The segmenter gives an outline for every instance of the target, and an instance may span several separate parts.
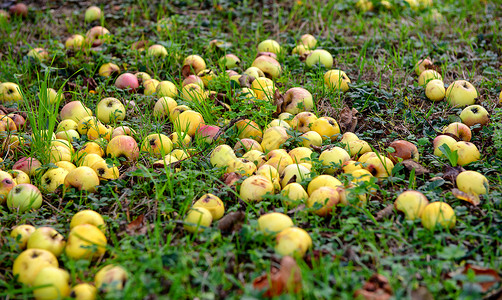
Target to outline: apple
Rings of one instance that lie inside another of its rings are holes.
[[[71,289],[69,296],[73,299],[82,300],[95,300],[96,298],[97,290],[94,286],[87,283],[81,283],[76,285]]]
[[[239,139],[236,143],[233,149],[237,153],[243,154],[251,150],[257,150],[261,152],[263,151],[263,149],[260,144],[256,141],[252,139]]]
[[[414,220],[420,218],[425,208],[429,203],[429,202],[425,195],[418,191],[411,190],[400,193],[394,202],[394,206],[396,210],[403,212],[408,220]]]
[[[311,111],[314,105],[313,100],[311,93],[307,90],[303,88],[299,87],[289,89],[284,96],[284,101],[282,105],[282,111],[287,112],[293,114],[297,114],[302,111]]]
[[[96,47],[101,45],[109,38],[107,37],[110,33],[107,29],[101,26],[96,26],[92,28],[86,33],[86,43],[92,46],[92,47]]]
[[[193,74],[197,74],[201,71],[205,69],[206,69],[206,64],[203,58],[198,55],[190,55],[184,59],[183,64],[182,70],[182,74],[185,78]]]
[[[284,200],[284,204],[285,204],[289,206],[296,206],[303,203],[308,199],[308,195],[302,185],[296,182],[295,182],[287,184],[285,187],[283,187],[281,191],[281,195],[285,197],[288,200]]]
[[[72,154],[70,150],[66,147],[60,146],[51,146],[50,149],[50,162],[53,163],[60,161],[67,161],[71,162],[72,160]]]
[[[35,210],[41,207],[42,201],[42,195],[36,186],[28,183],[23,183],[17,185],[8,192],[7,197],[7,204],[8,208],[12,211],[16,211],[20,213],[30,210]]]
[[[258,223],[258,230],[269,236],[274,236],[283,230],[290,227],[294,226],[293,222],[290,217],[284,214],[276,212],[265,214],[259,217],[257,221]]]
[[[298,147],[289,151],[288,155],[292,158],[293,163],[300,164],[298,163],[309,162],[311,161],[311,156],[313,152],[310,148],[304,147]]]
[[[65,44],[66,49],[74,49],[74,50],[82,48],[82,46],[84,43],[85,39],[82,35],[78,34],[74,34],[72,35],[66,39]]]
[[[307,67],[311,68],[315,65],[317,65],[330,69],[333,65],[333,58],[331,54],[327,51],[323,49],[316,49],[310,53],[305,62],[306,62]]]
[[[181,91],[181,98],[189,102],[199,103],[203,103],[206,98],[205,92],[204,92],[203,88],[198,84],[193,83],[183,86],[183,87]]]
[[[121,126],[117,127],[113,130],[111,138],[112,139],[117,136],[124,135],[132,136],[136,134],[136,133],[134,130],[127,126]],[[92,143],[94,142],[89,142]],[[103,154],[104,156],[104,153]]]
[[[256,150],[251,150],[247,152],[241,157],[243,158],[254,163],[257,167],[258,168],[259,168],[266,163],[265,156],[263,153],[263,152]]]
[[[274,186],[270,180],[263,176],[258,175],[254,175],[245,179],[242,183],[240,189],[240,196],[244,201],[255,202],[260,202],[263,198],[264,195],[268,193],[273,194],[274,192]]]
[[[96,287],[99,290],[106,293],[122,290],[128,279],[128,274],[126,270],[120,266],[116,265],[107,265],[102,268],[96,273],[94,281]]]
[[[66,255],[71,259],[85,259],[90,260],[94,258],[98,258],[105,254],[107,242],[106,238],[102,231],[95,226],[90,224],[81,224],[72,228],[70,232],[65,250]]]
[[[262,140],[263,135],[262,131],[257,123],[251,120],[247,119],[243,119],[236,122],[235,125],[238,131],[238,138],[241,139],[247,138],[251,138],[259,142],[263,141]]]
[[[134,74],[130,73],[122,73],[115,81],[115,86],[120,89],[130,89],[135,90],[139,87],[139,83],[137,78]]]
[[[77,130],[78,128],[78,123],[71,119],[64,119],[66,120],[62,120],[58,125],[56,129],[56,133],[58,132],[70,130]]]
[[[25,118],[22,116],[18,114],[16,114],[10,113],[9,115],[8,113],[8,118],[9,118],[13,121],[16,126],[17,130],[21,130],[25,128],[26,122]]]
[[[174,98],[178,96],[178,90],[175,84],[170,81],[160,81],[157,86],[156,91],[157,97],[169,97]]]
[[[266,129],[263,134],[263,138],[261,144],[262,148],[264,152],[268,152],[272,150],[279,149],[290,137],[285,127],[280,126],[277,126]]]
[[[49,53],[43,48],[32,48],[27,54],[27,56],[32,58],[38,61],[44,61],[48,59],[49,57]]]
[[[164,46],[157,44],[150,46],[147,51],[147,56],[152,57],[156,57],[165,58],[168,54],[167,50]]]
[[[301,56],[310,54],[311,50],[310,50],[304,45],[300,44],[300,45],[295,46],[292,50],[291,54],[293,55],[297,55]]]
[[[70,294],[70,277],[69,273],[65,270],[57,267],[48,266],[40,270],[35,278],[33,282],[34,289],[33,293],[35,300],[45,300],[60,299],[64,298]]]
[[[97,154],[103,157],[105,153],[101,146],[98,143],[91,141],[87,142],[86,142],[78,152],[78,156],[80,157],[85,155],[88,154]]]
[[[449,104],[453,106],[457,106],[462,107],[470,105],[473,105],[476,101],[478,97],[478,93],[476,89],[472,84],[467,81],[463,80],[457,80],[448,87],[446,91],[446,99]]]
[[[85,10],[85,16],[84,18],[86,20],[84,21],[89,23],[100,19],[102,15],[101,9],[99,7],[95,6],[91,6]]]
[[[344,71],[338,70],[328,70],[324,75],[324,82],[330,90],[339,91],[345,92],[349,90],[349,85],[347,84],[351,83],[350,78],[348,77]]]
[[[156,79],[148,79],[143,83],[143,87],[146,88],[143,90],[143,94],[146,96],[150,96],[157,93],[157,87],[160,85],[158,84],[161,82]]]
[[[139,156],[139,149],[137,143],[133,137],[125,135],[119,135],[110,140],[108,144],[106,149],[106,153],[113,157],[121,158],[122,157],[126,159],[126,162],[130,163],[136,161]]]
[[[355,5],[359,10],[363,12],[372,11],[374,8],[374,3],[369,0],[358,0]]]
[[[7,103],[18,103],[22,101],[23,97],[20,88],[17,84],[10,82],[2,82],[4,83],[0,83],[0,102]]]
[[[475,195],[479,195],[486,194],[489,190],[489,183],[486,177],[479,173],[475,171],[464,171],[457,175],[456,180],[456,184],[458,189],[468,194]]]
[[[202,88],[204,87],[204,83],[202,79],[199,76],[195,75],[190,75],[184,79],[182,83],[182,87],[183,87],[190,84],[195,84],[201,87]]]
[[[179,105],[177,103],[173,98],[169,97],[160,97],[155,104],[153,111],[153,113],[154,117],[159,118],[164,118],[170,116],[172,110],[177,106]]]
[[[210,212],[212,216],[212,220],[218,220],[222,218],[224,214],[225,210],[224,205],[221,199],[218,197],[210,193],[208,193],[199,198],[194,204],[193,207],[196,208],[201,207],[206,209]]]
[[[195,207],[190,209],[186,216],[184,220],[184,224],[183,226],[185,230],[191,233],[202,232],[205,228],[210,226],[212,222],[213,218],[211,212],[207,209],[203,207]]]
[[[114,123],[125,119],[126,110],[123,104],[116,98],[108,97],[103,99],[97,104],[96,109],[96,117],[102,122],[106,124],[112,122]]]
[[[457,163],[462,166],[466,165],[473,162],[478,161],[480,158],[480,153],[477,147],[472,143],[464,141],[459,141],[455,143],[451,146],[451,151],[457,151],[458,155],[458,158]]]
[[[450,136],[446,135],[438,135],[433,141],[434,155],[438,156],[439,157],[444,157],[444,155],[440,149],[439,148],[441,145],[446,144],[451,150],[453,145],[454,144],[458,141],[456,139]]]
[[[268,164],[264,164],[256,171],[256,175],[259,175],[264,177],[270,180],[274,186],[274,191],[278,191],[281,190],[280,175],[276,167]]]
[[[344,147],[348,152],[351,157],[357,157],[365,153],[370,152],[372,151],[371,147],[369,143],[363,140],[357,139],[359,140],[352,140],[347,142]]]
[[[480,105],[470,105],[463,109],[460,115],[460,120],[461,118],[462,122],[468,126],[473,126],[477,124],[484,126],[488,124],[490,120],[488,111],[483,107]]]
[[[370,173],[376,177],[380,178],[384,178],[389,177],[393,170],[394,166],[393,162],[389,158],[382,156],[375,156],[368,158],[364,163],[364,168],[370,172]]]
[[[306,179],[309,178],[311,173],[309,169],[308,170],[305,166],[298,164],[291,164],[287,166],[286,166],[283,171],[281,175],[281,186],[284,187],[291,182],[301,182]]]
[[[65,131],[61,131],[56,133],[56,138],[58,139],[62,139],[70,142],[77,141],[80,139],[80,134],[75,130],[67,130]]]
[[[38,274],[43,268],[51,266],[54,267],[58,267],[59,265],[57,258],[50,252],[46,250],[40,249],[28,249],[19,254],[14,261],[13,266],[13,275],[16,277],[18,282],[31,287],[35,279]]]
[[[310,127],[310,129],[320,134],[323,139],[324,140],[329,139],[332,141],[336,140],[336,139],[340,133],[340,129],[338,124],[335,119],[334,119],[330,117],[321,117],[315,120],[314,120]]]
[[[253,175],[256,170],[256,165],[252,162],[242,158],[236,158],[238,159],[233,160],[229,163],[227,168],[226,173],[237,173],[245,176],[249,176]]]
[[[183,132],[177,133],[179,132],[173,132],[169,137],[171,140],[175,148],[176,147],[186,147],[190,144],[192,140],[190,136],[187,133]]]
[[[418,79],[418,82],[419,86],[425,86],[429,81],[437,79],[442,81],[442,77],[441,74],[434,70],[430,69],[423,71],[420,75]]]
[[[330,175],[319,175],[315,177],[309,182],[307,190],[308,194],[308,195],[312,195],[313,192],[321,187],[330,187],[335,189],[339,187],[344,185],[336,178]]]
[[[171,112],[170,115],[170,119],[173,124],[181,113],[192,109],[189,106],[185,105],[179,105],[175,107],[174,107]]]
[[[27,249],[43,249],[49,251],[57,257],[61,254],[64,248],[66,243],[63,236],[56,230],[53,227],[38,227],[30,236],[27,242]]]
[[[99,68],[98,73],[100,76],[105,77],[109,77],[120,72],[120,67],[117,65],[113,63],[105,63]]]
[[[452,228],[455,226],[456,220],[455,212],[450,205],[444,202],[434,202],[427,205],[422,212],[421,220],[423,226],[427,229],[431,230],[435,230],[437,227]]]
[[[6,172],[2,171],[0,171],[0,204],[7,202],[10,191],[14,188],[17,184],[14,180],[11,175]]]
[[[269,78],[274,79],[278,78],[281,74],[282,70],[280,63],[275,59],[271,57],[267,56],[259,56],[253,61],[252,66],[255,67],[259,68],[265,75],[265,76]]]
[[[101,160],[93,163],[90,167],[95,171],[98,176],[99,180],[113,180],[118,179],[120,174],[118,169],[117,167],[113,165],[109,165],[105,160]]]
[[[442,80],[438,79],[434,79],[429,81],[426,85],[425,90],[426,97],[430,100],[435,101],[439,101],[443,100],[446,94],[444,84]]]
[[[336,206],[340,201],[340,195],[337,189],[332,188],[330,187],[324,186],[319,188],[312,192],[307,200],[306,207],[310,208],[314,208],[313,213],[323,217],[327,216],[333,212]]]
[[[417,148],[413,143],[403,140],[397,140],[392,142],[389,146],[389,147],[394,149],[396,151],[392,152],[389,152],[389,157],[392,161],[394,163],[404,160],[411,159],[417,162],[418,162],[419,158],[419,153]]]
[[[106,225],[104,221],[102,216],[98,213],[92,210],[84,210],[77,212],[72,218],[70,224],[70,230],[71,230],[75,227],[82,224],[90,224],[95,226],[101,230],[104,234],[106,231]]]
[[[181,131],[186,132],[189,136],[194,136],[197,130],[200,126],[204,125],[204,120],[201,114],[192,110],[188,110],[183,112],[177,117],[173,123],[174,127],[177,131]]]
[[[257,96],[264,91],[266,87],[270,86],[274,86],[274,82],[270,79],[265,77],[258,77],[251,82],[251,89],[254,91]]]
[[[41,169],[41,163],[36,158],[28,157],[23,157],[17,161],[12,167],[12,170],[20,170],[26,173],[30,176],[31,176],[35,175],[36,171],[40,169]]]
[[[10,234],[10,237],[14,239],[19,249],[23,250],[26,248],[27,242],[32,233],[37,229],[34,226],[26,224],[22,224],[17,226],[13,228]]]
[[[429,59],[427,58],[419,60],[416,64],[415,63],[414,69],[417,76],[418,76],[424,71],[433,67],[433,62]]]
[[[237,158],[233,150],[230,146],[226,145],[219,145],[211,152],[210,157],[210,162],[212,166],[220,168],[225,167],[227,167],[229,163]]]
[[[55,163],[56,167],[61,168],[67,171],[68,172],[72,170],[76,169],[76,167],[73,163],[65,161],[60,161],[62,162],[57,162]],[[66,176],[65,174],[64,176]]]
[[[316,47],[317,41],[315,37],[313,35],[309,34],[305,34],[300,37],[300,44],[303,45],[309,49],[312,49]]]
[[[448,125],[443,129],[443,133],[448,133],[453,135],[459,138],[460,140],[467,141],[467,142],[471,140],[472,134],[471,130],[470,130],[469,126],[466,125],[462,123],[456,122],[455,122]]]
[[[333,147],[333,148],[326,150],[325,150],[320,154],[319,159],[323,165],[329,167],[326,171],[327,173],[332,174],[345,162],[349,160],[350,160],[350,156],[347,152],[347,151],[342,148],[338,147]],[[334,164],[335,166],[332,165]]]
[[[27,143],[23,137],[17,135],[11,134],[6,137],[3,142],[1,147],[6,151],[18,151],[22,149],[27,146]]]
[[[64,184],[64,182],[65,178],[68,173],[68,171],[62,168],[53,168],[55,169],[50,169],[46,171],[40,180],[41,184],[40,189],[45,193],[50,193],[55,191],[59,186]]]
[[[159,157],[164,156],[170,152],[173,148],[173,144],[171,140],[166,135],[162,134],[151,134],[146,136],[143,141],[141,147],[141,151],[149,153],[151,155]]]
[[[149,74],[145,72],[137,72],[133,75],[135,75],[138,80],[138,81],[140,85],[144,85],[145,82],[152,79],[150,75],[151,74]]]
[[[279,254],[283,256],[289,256],[302,257],[307,253],[308,249],[312,247],[312,240],[309,234],[303,229],[296,227],[289,227],[282,230],[276,237],[276,242],[275,251]]]
[[[257,47],[257,52],[271,52],[277,54],[278,54],[281,52],[281,48],[279,43],[276,41],[271,39],[267,39],[259,43]]]
[[[78,160],[78,166],[86,166],[90,167],[93,164],[98,161],[102,161],[104,160],[99,154],[95,154],[94,153],[90,154],[87,154],[83,156],[81,156]]]
[[[71,186],[81,191],[85,191],[94,192],[96,188],[100,183],[98,176],[95,171],[91,168],[86,166],[80,166],[73,170],[68,173],[65,178],[64,184],[67,188]]]
[[[232,54],[227,54],[223,56],[218,60],[218,61],[220,65],[227,69],[231,69],[237,67],[241,62],[239,58],[236,55]]]
[[[9,7],[9,12],[11,15],[23,17],[27,17],[28,15],[28,7],[23,3],[18,3]]]
[[[248,75],[254,78],[255,79],[261,77],[265,77],[265,75],[262,70],[256,67],[250,67],[244,71],[243,74]]]
[[[313,113],[309,112],[300,112],[295,116],[291,122],[291,127],[301,132],[305,133],[311,130],[310,126],[311,127],[314,122],[318,119]]]
[[[300,136],[301,140],[302,139],[301,143],[304,147],[321,146],[322,144],[322,138],[320,134],[315,131],[308,131]]]
[[[72,101],[63,106],[63,107],[60,112],[60,116],[61,120],[71,119],[72,120],[78,123],[81,120],[86,117],[92,116],[93,114],[91,110],[85,106],[82,102],[78,101]]]
[[[204,87],[208,88],[211,82],[213,82],[216,78],[217,77],[216,73],[212,70],[208,69],[205,69],[196,74],[202,81],[204,85]]]

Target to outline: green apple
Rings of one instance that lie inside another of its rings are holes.
[[[463,141],[459,141],[455,143],[451,146],[451,151],[457,151],[458,155],[458,158],[457,163],[462,166],[466,165],[468,164],[479,160],[481,155],[478,149],[475,144],[469,142]]]
[[[34,289],[33,294],[36,300],[43,300],[62,299],[70,295],[70,277],[69,273],[65,270],[57,267],[48,266],[40,270],[35,278],[33,282]]]
[[[456,180],[456,184],[459,190],[472,195],[479,195],[486,194],[489,190],[489,183],[486,177],[479,173],[475,171],[464,171],[457,175]]]
[[[84,15],[85,22],[89,23],[100,19],[102,15],[101,9],[99,7],[95,6],[90,6],[85,12],[85,17]]]
[[[259,43],[257,47],[257,51],[260,52],[269,52],[273,53],[278,54],[281,52],[281,48],[279,43],[276,41],[271,39],[267,39]]]
[[[108,97],[103,99],[97,104],[96,109],[96,117],[102,122],[106,124],[113,123],[124,120],[126,114],[126,110],[123,104],[116,98]]]
[[[126,158],[126,162],[133,162],[137,160],[139,156],[139,148],[134,138],[130,136],[126,135],[118,135],[110,140],[108,144],[106,149],[106,153],[112,157],[122,158],[120,157]]]
[[[128,279],[128,274],[126,270],[120,266],[116,265],[107,265],[102,268],[96,273],[94,283],[98,290],[107,293],[122,290]]]
[[[190,209],[186,216],[184,220],[184,229],[189,232],[194,233],[203,231],[207,227],[211,225],[213,218],[211,212],[207,209],[203,207],[195,207]]]
[[[285,202],[284,203],[289,206],[296,206],[303,203],[308,199],[308,195],[302,185],[296,182],[295,182],[288,184],[282,189],[280,194],[288,199],[283,201]]]
[[[24,184],[19,184],[12,188],[7,195],[7,204],[8,208],[12,211],[16,211],[20,213],[30,210],[35,210],[39,208],[42,204],[42,195],[37,187],[31,184],[23,183]]]
[[[149,153],[151,155],[159,157],[164,156],[172,151],[173,147],[173,143],[166,135],[162,134],[151,134],[146,136],[143,141],[141,147],[141,151]]]
[[[10,238],[11,236],[15,241],[19,248],[19,249],[23,250],[26,248],[27,242],[32,233],[37,229],[34,226],[26,224],[22,224],[17,226],[13,228],[10,234]]]
[[[49,266],[58,267],[59,265],[57,258],[50,252],[46,250],[40,249],[28,249],[19,254],[14,261],[13,266],[13,275],[17,277],[17,281],[21,283],[26,285],[31,286],[35,278],[42,269]]]
[[[350,160],[350,156],[345,149],[338,147],[333,147],[333,148],[326,150],[325,150],[320,154],[319,159],[323,165],[329,167],[327,168],[326,172],[331,174],[335,172],[338,168],[337,166],[341,167],[342,164],[347,161]],[[333,166],[334,163],[335,166]]]
[[[195,208],[202,207],[206,209],[211,213],[213,221],[214,220],[218,220],[222,218],[224,214],[225,211],[224,204],[220,198],[210,193],[208,193],[199,198],[194,204],[193,207]]]
[[[418,76],[424,71],[431,68],[433,66],[433,62],[429,59],[427,58],[419,60],[416,64],[415,63],[414,69],[417,76]]]
[[[301,140],[302,138],[301,144],[305,147],[310,147],[315,146],[320,147],[322,144],[322,138],[320,134],[315,131],[308,131],[300,136]]]
[[[242,182],[240,190],[240,197],[245,201],[254,202],[258,202],[262,200],[264,195],[268,193],[273,194],[274,192],[274,186],[271,181],[267,178],[263,176],[258,175],[254,175],[247,178]]]
[[[448,133],[453,135],[464,141],[470,141],[472,136],[472,133],[469,127],[465,124],[459,122],[455,122],[448,125],[444,128],[442,133]]]
[[[253,61],[252,66],[252,67],[256,67],[260,69],[265,75],[265,76],[269,78],[274,79],[278,78],[281,74],[282,70],[282,68],[279,62],[275,59],[269,56],[259,56]]]
[[[297,114],[302,111],[311,111],[314,106],[312,95],[309,91],[303,88],[299,87],[295,87],[288,90],[284,95],[284,101],[282,105],[282,111],[287,112],[293,114]]]
[[[73,227],[70,232],[65,250],[66,255],[71,259],[85,259],[89,260],[100,257],[105,254],[107,242],[106,238],[102,231],[97,227],[93,225],[84,223]]]
[[[460,113],[460,118],[465,125],[469,126],[473,126],[478,124],[482,126],[484,126],[488,124],[490,120],[488,111],[483,107],[480,105],[470,105],[462,110],[461,115]]]
[[[27,242],[27,249],[43,249],[49,251],[57,257],[61,254],[64,248],[66,243],[63,236],[56,230],[52,227],[44,226],[36,229],[30,236]]]
[[[258,221],[258,230],[262,231],[265,234],[274,236],[283,230],[290,227],[294,226],[293,222],[290,217],[281,213],[273,212],[271,213],[265,214],[259,217],[257,221]]]
[[[275,251],[279,254],[283,256],[295,256],[302,257],[307,253],[308,249],[312,247],[312,240],[309,234],[304,230],[300,228],[296,227],[289,227],[282,230],[276,237],[276,242]]]
[[[444,99],[445,95],[445,89],[443,81],[439,79],[432,79],[426,84],[425,91],[426,96],[429,100],[434,101],[440,101]]]
[[[113,75],[114,74],[118,74],[120,71],[120,67],[117,65],[113,63],[105,63],[99,68],[98,73],[100,76],[105,77],[109,77]]]
[[[446,91],[446,99],[449,104],[453,106],[457,106],[462,107],[470,105],[473,105],[476,101],[478,97],[478,93],[476,89],[472,84],[467,81],[463,80],[457,80],[450,85]]]
[[[308,195],[312,195],[313,192],[322,187],[330,187],[334,189],[343,185],[338,179],[330,175],[318,175],[312,179],[308,185],[307,189]]]
[[[0,83],[0,102],[7,103],[13,103],[20,102],[24,99],[23,98],[20,88],[17,84],[10,82],[4,82]]]
[[[81,166],[67,173],[63,184],[67,187],[71,186],[81,191],[95,192],[96,188],[100,183],[98,176],[95,171],[91,168],[86,166]]]
[[[340,91],[345,92],[349,90],[349,85],[347,84],[351,83],[350,79],[346,74],[344,71],[338,70],[328,70],[324,75],[324,82],[328,88],[336,91]]]
[[[165,58],[168,54],[167,50],[164,46],[156,44],[149,47],[147,51],[147,56],[152,57],[156,57]]]
[[[327,68],[331,68],[333,65],[333,58],[331,54],[327,51],[323,49],[316,49],[310,53],[305,62],[308,67],[311,68],[315,65],[318,65]]]
[[[454,210],[452,209],[450,205],[444,202],[435,202],[428,204],[424,209],[421,218],[422,224],[425,228],[430,230],[434,230],[439,227],[449,228],[453,228],[456,222],[456,218]]]
[[[319,188],[312,192],[307,201],[306,207],[315,209],[312,212],[323,217],[327,216],[333,212],[337,205],[340,201],[340,195],[337,189],[330,187],[323,186]]]
[[[76,50],[81,48],[85,41],[85,39],[82,35],[78,34],[74,34],[65,40],[65,48],[68,49],[72,49]]]
[[[96,299],[97,291],[96,287],[90,284],[86,283],[81,283],[76,285],[71,289],[69,297],[73,299],[80,300],[94,300]]]
[[[418,191],[409,190],[401,193],[396,199],[394,203],[394,207],[399,211],[404,212],[406,219],[413,220],[420,218],[425,208],[429,203],[429,202],[425,195]]]
[[[429,81],[437,79],[442,81],[442,77],[441,74],[434,70],[430,69],[428,70],[426,70],[421,73],[418,79],[418,82],[419,86],[425,86]]]
[[[282,180],[281,181],[281,186],[284,187],[291,182],[301,182],[306,179],[309,178],[311,173],[309,169],[308,170],[305,166],[298,164],[291,164],[284,168],[284,169],[281,176]]]

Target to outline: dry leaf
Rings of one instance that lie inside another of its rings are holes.
[[[408,160],[403,160],[401,163],[408,171],[415,170],[415,175],[419,176],[422,175],[429,173],[430,171],[426,168],[421,165],[415,161],[410,159],[406,159]]]
[[[426,287],[423,286],[419,286],[419,287],[411,292],[411,300],[434,300],[434,298],[433,296]]]
[[[478,195],[470,194],[464,192],[459,190],[459,189],[454,188],[453,190],[452,188],[452,194],[457,198],[461,200],[467,201],[475,206],[477,206],[481,201]]]
[[[351,109],[347,106],[345,106],[340,113],[339,125],[342,130],[342,132],[352,132],[354,131],[356,126],[357,126],[357,119],[356,115],[358,111],[354,108]]]
[[[453,167],[449,166],[448,165],[443,173],[443,178],[447,181],[449,181],[453,183],[456,182],[456,178],[458,175],[460,173],[466,170],[463,167],[459,166]]]
[[[301,271],[296,262],[291,256],[286,256],[282,258],[279,269],[272,267],[270,274],[265,274],[257,278],[253,282],[253,287],[257,290],[264,291],[263,296],[269,298],[278,296],[285,293],[298,293],[301,289]]]
[[[389,204],[388,206],[381,210],[377,213],[375,218],[378,222],[379,221],[387,217],[388,217],[393,214],[394,210],[394,204]]]
[[[229,233],[234,232],[240,230],[241,226],[245,219],[246,214],[245,213],[241,211],[236,211],[238,212],[232,212],[226,215],[221,219],[219,220],[218,225],[219,230],[223,232]]]
[[[387,278],[382,275],[378,274],[374,274],[363,286],[363,288],[358,290],[354,293],[354,297],[360,297],[360,295],[363,299],[370,300],[386,300],[390,299],[393,293],[390,285]]]
[[[145,235],[148,229],[148,226],[145,226],[145,222],[143,213],[134,220],[126,226],[126,233],[129,235]]]
[[[276,89],[274,93],[274,104],[276,107],[276,112],[272,115],[276,117],[279,115],[283,112],[284,96],[280,93],[279,89]]]
[[[471,269],[476,276],[485,276],[492,277],[492,280],[486,280],[478,283],[481,287],[483,292],[489,291],[493,286],[501,281],[500,276],[496,270],[473,265],[469,264],[465,264],[464,268],[448,274],[448,277],[453,278],[460,274],[467,274]]]

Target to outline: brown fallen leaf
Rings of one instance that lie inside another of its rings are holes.
[[[501,278],[497,271],[493,269],[487,268],[482,267],[469,264],[466,264],[463,268],[456,271],[452,272],[447,275],[448,277],[453,278],[460,274],[467,274],[471,269],[476,276],[484,276],[491,277],[493,280],[487,280],[488,278],[484,281],[478,282],[482,289],[484,293],[488,291],[496,284],[501,282]]]
[[[426,287],[422,286],[417,287],[419,288],[413,290],[411,293],[411,300],[434,300],[434,298],[433,296]]]
[[[376,213],[375,220],[378,221],[379,221],[387,217],[388,217],[393,214],[394,210],[394,204],[389,204],[388,206]]]
[[[279,269],[272,267],[269,274],[265,274],[257,278],[253,282],[253,288],[260,291],[264,291],[263,296],[269,298],[278,296],[287,293],[298,293],[301,289],[302,286],[301,281],[301,271],[296,262],[291,256],[286,256],[282,258]]]
[[[219,230],[224,233],[229,233],[234,232],[240,230],[241,227],[245,219],[246,214],[242,211],[236,211],[238,212],[233,212],[229,213],[219,220],[218,225]]]
[[[460,173],[466,170],[463,167],[459,166],[454,167],[448,166],[445,169],[445,170],[442,177],[447,181],[454,183],[456,182],[456,178],[458,175]]]
[[[126,226],[126,233],[131,236],[136,235],[145,235],[148,229],[148,226],[145,226],[146,224],[143,213],[135,219]]]
[[[276,117],[282,113],[284,109],[283,107],[284,101],[284,95],[282,95],[279,90],[280,89],[276,89],[274,93],[274,104],[276,107],[276,112],[272,115],[275,117]]]
[[[393,293],[392,289],[386,277],[382,275],[375,273],[363,286],[363,287],[355,292],[354,295],[355,298],[360,297],[367,300],[386,300],[390,299]]]
[[[401,163],[408,171],[415,170],[415,175],[419,176],[422,175],[427,174],[430,172],[429,169],[426,168],[421,165],[415,161],[410,159],[406,159],[408,160],[403,160]]]
[[[227,186],[231,186],[235,184],[242,176],[241,174],[234,172],[229,172],[231,173],[226,173],[222,176],[222,180]]]
[[[481,201],[478,195],[470,194],[464,192],[459,190],[459,189],[454,188],[453,190],[452,188],[452,194],[458,199],[466,201],[474,205],[475,206],[477,206]]]
[[[357,126],[357,119],[356,115],[358,111],[354,108],[350,109],[348,106],[344,106],[340,114],[339,122],[338,122],[342,132],[352,132],[354,131],[356,126]]]
[[[241,87],[245,87],[250,88],[251,86],[252,80],[253,82],[255,78],[252,76],[245,74],[241,76],[240,76],[238,80]]]

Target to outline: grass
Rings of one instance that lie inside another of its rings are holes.
[[[375,272],[387,277],[395,298],[410,298],[413,291],[422,285],[437,299],[479,299],[486,295],[475,282],[487,279],[472,273],[457,274],[467,263],[500,271],[502,252],[501,126],[502,114],[498,100],[502,84],[502,37],[500,26],[502,19],[498,1],[435,1],[432,8],[412,10],[405,1],[390,1],[398,9],[363,12],[355,8],[355,1],[297,1],[291,2],[223,1],[185,2],[130,0],[103,6],[105,17],[94,24],[84,24],[84,9],[62,1],[50,7],[30,3],[30,16],[23,20],[15,16],[8,22],[0,21],[0,82],[18,82],[26,101],[17,108],[26,112],[28,125],[22,136],[32,144],[18,151],[3,151],[2,170],[8,170],[21,156],[34,155],[48,168],[48,138],[30,138],[42,128],[52,132],[59,122],[57,110],[66,102],[80,100],[94,112],[98,101],[108,96],[135,102],[136,108],[129,107],[124,125],[134,128],[139,146],[147,135],[155,133],[170,134],[178,130],[170,120],[159,120],[152,115],[156,97],[122,91],[113,87],[113,80],[98,76],[98,67],[107,62],[117,63],[123,71],[145,71],[156,79],[173,81],[181,91],[181,63],[190,54],[202,55],[209,67],[221,74],[210,84],[215,91],[229,94],[236,89],[221,72],[218,59],[226,53],[233,53],[241,59],[240,73],[250,66],[256,55],[256,44],[267,38],[277,39],[285,50],[278,58],[284,71],[275,83],[282,93],[292,87],[302,86],[311,92],[316,103],[315,114],[329,116],[341,121],[343,106],[357,109],[356,134],[382,153],[393,140],[404,139],[418,145],[421,164],[430,170],[430,174],[421,175],[408,171],[401,165],[396,166],[388,179],[370,182],[353,191],[354,196],[375,189],[366,206],[339,207],[332,216],[323,219],[306,209],[288,210],[281,204],[286,200],[282,195],[270,195],[260,203],[248,203],[239,198],[239,188],[225,186],[222,169],[211,167],[207,143],[195,139],[185,150],[201,153],[176,165],[154,168],[155,158],[142,153],[135,168],[120,167],[121,179],[102,183],[96,192],[89,194],[72,189],[66,193],[45,194],[42,209],[19,215],[0,205],[0,296],[11,299],[29,299],[32,289],[17,283],[11,271],[13,261],[19,253],[8,234],[13,226],[26,223],[38,226],[51,226],[67,237],[71,217],[80,210],[93,209],[102,214],[107,224],[107,255],[100,261],[71,260],[63,254],[59,259],[61,267],[69,271],[72,283],[92,282],[97,271],[109,263],[119,264],[128,271],[129,278],[123,290],[99,296],[108,299],[123,298],[228,299],[253,299],[262,297],[252,286],[252,280],[278,264],[280,258],[274,251],[275,241],[256,229],[258,216],[273,211],[288,213],[296,225],[308,231],[314,244],[304,259],[297,259],[303,277],[301,293],[283,298],[328,299],[350,299]],[[464,78],[475,85],[480,95],[480,102],[491,114],[491,124],[473,135],[473,141],[481,151],[481,160],[464,167],[484,174],[490,182],[490,190],[477,208],[451,194],[452,183],[440,178],[448,165],[456,163],[455,155],[446,149],[447,159],[433,156],[432,140],[445,125],[458,120],[461,109],[449,107],[445,102],[433,103],[427,100],[413,69],[415,62],[425,57],[432,57],[446,84]],[[431,202],[444,200],[454,208],[457,220],[456,227],[432,232],[424,228],[419,220],[409,221],[396,212],[381,217],[377,214],[393,203],[398,194],[407,189],[422,191]],[[183,230],[183,217],[194,202],[206,193],[212,193],[224,200],[226,213],[242,211],[247,215],[240,231],[221,232],[215,224],[198,234],[190,234]],[[209,98],[204,102],[176,98],[178,105],[186,105],[202,114],[206,123],[223,127],[231,120],[242,116],[255,121],[262,128],[272,120],[275,107],[266,102],[244,103],[236,97],[229,97],[227,110]],[[334,57],[334,68],[344,70],[352,81],[349,92],[331,92],[323,83],[324,67],[309,68],[290,52],[303,33],[312,33],[318,40],[318,47],[328,50]],[[98,23],[113,32],[113,39],[96,51],[66,52],[63,41],[71,34],[81,33]],[[132,43],[143,39],[165,46],[169,53],[165,59],[154,59],[130,48]],[[25,55],[34,47],[45,47],[51,58],[41,63]],[[50,86],[65,96],[59,105],[49,105],[43,90]],[[221,136],[231,148],[237,141],[238,130],[234,126]],[[313,170],[320,174],[325,168],[313,154]],[[221,47],[209,48],[209,42],[215,39],[226,41]],[[92,91],[87,86],[87,78],[93,78],[97,85]],[[297,135],[290,142],[291,148],[302,140]],[[145,218],[140,225],[129,225],[140,216]],[[345,182],[351,177],[338,173],[337,178]],[[77,151],[87,140],[74,142]],[[499,283],[492,288],[500,295]],[[39,183],[40,177],[34,176],[32,182]],[[343,147],[336,140],[333,145]]]

